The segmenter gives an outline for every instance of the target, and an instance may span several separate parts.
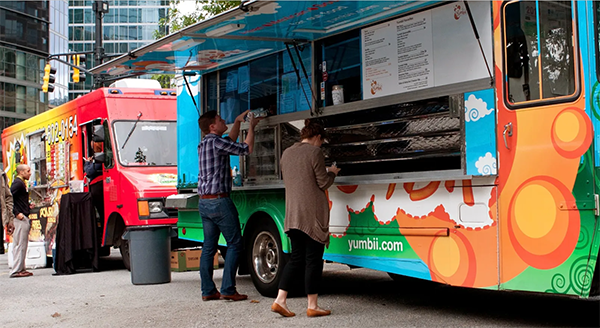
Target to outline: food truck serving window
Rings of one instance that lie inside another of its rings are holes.
[[[268,116],[300,111],[309,109],[312,96],[310,86],[310,73],[307,78],[302,71],[296,51],[292,49],[293,63],[288,52],[282,52],[257,59],[244,64],[223,69],[217,72],[211,73],[206,76],[204,85],[205,103],[205,111],[213,110],[218,107],[221,117],[229,124],[233,123],[236,117],[245,110],[261,108],[268,112]],[[305,68],[310,71],[310,47],[307,45],[299,48]],[[298,73],[294,69],[295,62]]]
[[[33,186],[45,186],[47,183],[47,175],[46,152],[46,145],[44,137],[44,130],[42,130],[29,136],[29,153],[31,171],[32,175],[29,179]],[[62,172],[64,175],[64,165],[62,165]],[[63,147],[65,145],[59,145]]]
[[[324,107],[361,100],[363,99],[361,84],[361,47],[360,30],[356,30],[324,39],[318,45],[319,52],[316,53],[319,73],[318,78],[319,86],[323,89],[320,98],[320,106]]]
[[[553,100],[569,100],[575,95],[578,89],[578,81],[576,71],[577,56],[574,52],[574,46],[573,9],[570,1],[549,2],[537,1],[530,1],[518,2],[508,2],[503,8],[504,77],[505,85],[505,100],[508,106],[515,108],[533,102]]]
[[[176,143],[176,122],[170,121],[151,122],[142,120],[136,123],[135,121],[118,121],[114,123],[114,130],[118,157],[120,164],[128,166],[177,166]]]

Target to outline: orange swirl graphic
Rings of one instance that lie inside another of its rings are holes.
[[[417,201],[425,199],[429,197],[434,194],[437,190],[441,182],[439,181],[434,181],[429,183],[424,187],[420,189],[413,190],[415,183],[405,183],[404,186],[405,191],[409,193],[411,201]]]
[[[569,257],[577,242],[580,230],[579,214],[576,208],[572,208],[575,203],[575,199],[569,190],[559,181],[549,176],[540,176],[527,180],[522,184],[514,195],[509,205],[508,232],[512,245],[517,253],[528,265],[541,269],[549,269],[557,266],[565,261]],[[528,205],[532,203],[536,203],[535,208]]]

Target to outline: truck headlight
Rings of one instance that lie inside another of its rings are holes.
[[[161,213],[163,210],[163,206],[161,201],[150,201],[148,202],[149,212],[152,213]]]

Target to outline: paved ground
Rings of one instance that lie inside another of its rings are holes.
[[[386,274],[364,269],[352,269],[338,264],[326,264],[324,276],[324,289],[320,299],[321,307],[333,309],[333,315],[321,318],[309,318],[305,316],[306,298],[298,297],[289,300],[290,308],[298,314],[295,318],[283,318],[269,311],[272,299],[260,296],[254,288],[249,276],[238,277],[238,291],[251,295],[249,301],[239,302],[216,301],[202,302],[200,296],[200,280],[197,272],[173,272],[171,283],[155,285],[132,285],[130,273],[122,267],[118,251],[113,251],[111,256],[100,261],[105,271],[94,273],[90,272],[64,276],[53,276],[53,269],[36,269],[32,278],[8,279],[7,255],[0,255],[0,293],[2,301],[0,313],[0,327],[235,327],[388,327],[543,326],[600,326],[600,302],[524,294],[446,287],[433,283],[411,279],[398,283],[393,282]],[[215,283],[220,284],[222,270],[216,270]]]

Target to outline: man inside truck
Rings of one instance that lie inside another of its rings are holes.
[[[84,158],[84,169],[86,176],[89,180],[89,189],[92,199],[92,201],[99,215],[100,221],[104,221],[104,213],[103,190],[103,179],[102,164],[94,162],[93,154],[88,158]],[[94,154],[99,153],[103,151],[103,143],[92,140],[91,143],[91,148]]]
[[[200,262],[200,268],[202,300],[206,301],[222,299],[236,301],[245,300],[249,296],[237,293],[235,279],[239,261],[239,257],[243,247],[242,242],[239,215],[234,203],[229,197],[232,187],[231,169],[229,155],[247,155],[252,152],[254,145],[254,129],[259,120],[252,115],[247,135],[243,143],[237,143],[241,125],[249,111],[245,111],[236,118],[232,128],[227,137],[222,137],[228,128],[224,120],[214,111],[209,111],[202,115],[197,122],[204,136],[198,147],[199,165],[198,183],[199,205],[199,212],[202,219],[204,238],[203,249]],[[213,281],[213,270],[212,261],[216,253],[218,241],[221,232],[227,243],[227,250],[220,294]]]

